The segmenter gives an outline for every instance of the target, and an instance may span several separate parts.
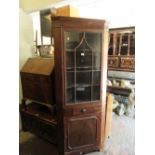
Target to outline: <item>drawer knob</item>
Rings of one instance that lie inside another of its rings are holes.
[[[82,107],[81,112],[83,112],[83,113],[87,111],[84,107],[83,109]]]
[[[37,114],[36,112],[35,116],[39,116],[38,112]]]

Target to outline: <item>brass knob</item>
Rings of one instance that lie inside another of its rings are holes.
[[[35,116],[39,116],[38,112],[37,114],[36,112]]]
[[[81,112],[83,112],[83,113],[87,111],[84,107],[83,109],[82,107]]]

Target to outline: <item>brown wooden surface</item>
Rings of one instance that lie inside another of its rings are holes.
[[[51,112],[46,106],[40,105],[37,103],[31,103],[27,106],[26,110],[22,108],[22,106],[21,105],[20,111],[22,123],[22,127],[23,131],[28,131],[48,141],[52,143],[57,144],[57,122],[56,118],[54,114],[51,114]]]
[[[68,144],[67,143],[68,150],[79,149],[89,145],[89,146],[92,145],[96,144],[96,140],[98,127],[98,121],[96,117],[92,117],[88,116],[89,117],[83,117],[79,118],[77,117],[69,119],[69,122],[66,124],[68,124],[67,129]]]
[[[135,58],[133,57],[121,57],[120,62],[120,68],[125,69],[129,69],[134,70],[135,66]]]
[[[111,68],[118,68],[119,66],[119,57],[117,56],[109,56],[108,59],[108,67]]]
[[[23,94],[23,98],[26,99],[32,100],[46,104],[55,104],[54,87],[54,60],[53,60],[50,58],[30,58],[25,64],[20,73],[21,77],[22,88]]]
[[[56,99],[58,118],[58,146],[60,155],[69,155],[80,154],[83,152],[88,152],[99,149],[104,140],[100,140],[103,138],[101,135],[102,132],[104,137],[105,122],[106,89],[106,85],[107,53],[107,49],[106,44],[102,44],[102,57],[101,55],[102,63],[102,79],[101,83],[102,89],[101,93],[102,95],[101,100],[96,103],[87,102],[83,104],[67,105],[65,103],[65,65],[64,42],[64,31],[67,30],[87,32],[102,32],[102,41],[106,42],[105,35],[109,33],[104,33],[105,25],[105,21],[101,20],[75,18],[63,17],[52,17],[52,33],[54,38],[55,44],[55,75]],[[88,127],[90,131],[87,133]],[[80,141],[77,139],[81,137]]]
[[[21,111],[27,114],[35,117],[42,120],[46,121],[50,123],[57,123],[55,112],[54,107],[53,107],[51,112],[51,109],[43,105],[38,104],[38,103],[33,102],[31,103],[26,106],[26,110],[21,107],[20,111]]]
[[[43,75],[48,75],[52,74],[54,67],[54,60],[53,62],[52,58],[44,58],[40,57],[36,57],[34,58],[29,58],[24,65],[21,70],[22,73],[27,73]]]
[[[60,7],[56,9],[56,13],[55,16],[62,16],[75,17],[79,17],[80,15],[80,13],[78,9],[72,6],[68,5],[65,6],[61,7]]]
[[[107,96],[106,111],[106,119],[105,123],[106,121],[105,126],[105,132],[104,143],[105,145],[108,138],[109,138],[111,134],[111,130],[112,118],[112,111],[113,101],[112,94],[108,93],[107,92]]]
[[[52,18],[53,21],[52,26],[53,28],[58,27],[56,28],[60,27],[59,28],[61,27],[66,28],[71,28],[81,30],[88,31],[90,31],[88,30],[93,31],[94,28],[97,32],[98,30],[96,29],[100,29],[102,32],[104,28],[104,23],[106,22],[102,20],[98,20],[92,19],[91,20],[87,18],[83,18],[71,17],[67,17],[55,16],[53,17]]]
[[[128,96],[131,92],[131,89],[129,88],[125,88],[117,86],[108,86],[107,88],[107,92],[115,94]]]

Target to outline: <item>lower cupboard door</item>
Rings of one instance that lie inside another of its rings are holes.
[[[91,117],[71,118],[66,122],[67,124],[66,134],[67,138],[67,150],[73,150],[80,149],[92,146],[95,146],[97,144],[98,138],[99,135],[97,134],[99,133],[98,130],[99,129],[98,124],[98,118],[95,116],[89,116]]]

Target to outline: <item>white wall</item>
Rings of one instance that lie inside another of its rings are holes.
[[[134,7],[134,0],[113,0],[95,0],[95,1],[86,5],[77,5],[77,6],[80,10],[80,15],[83,17],[92,18],[105,19],[109,22],[109,26],[110,28],[119,27],[131,26],[135,26]]]
[[[108,22],[109,20],[109,26],[110,28],[119,27],[131,26],[135,26],[135,9],[134,11],[135,5],[135,1],[133,0],[75,0],[64,0],[66,1],[56,3],[52,5],[48,6],[51,8],[54,7],[60,7],[65,5],[70,4],[76,7],[80,10],[80,16],[82,17],[91,18],[106,19]]]
[[[41,45],[42,44],[41,39],[41,24],[40,17],[40,13],[41,12],[38,11],[34,12],[30,14],[32,18],[33,22],[33,28],[34,36],[34,40],[38,39],[37,40],[37,45]]]
[[[20,70],[28,58],[32,56],[33,37],[33,29],[32,20],[31,16],[27,14],[21,9],[19,9],[19,68]],[[21,81],[19,77],[19,103],[21,103],[22,95]],[[21,130],[21,119],[19,122],[19,130]]]
[[[53,3],[59,2],[64,0],[19,0],[19,4],[20,8],[21,8],[25,11],[27,12],[38,11],[36,10],[41,9],[47,6],[52,4]]]
[[[26,13],[21,9],[19,9],[19,69],[21,69],[21,68],[27,59],[32,56],[33,39],[33,28],[32,19],[30,15]],[[22,98],[22,94],[21,83],[20,81],[19,88],[20,86],[19,91],[19,100],[23,99]]]

